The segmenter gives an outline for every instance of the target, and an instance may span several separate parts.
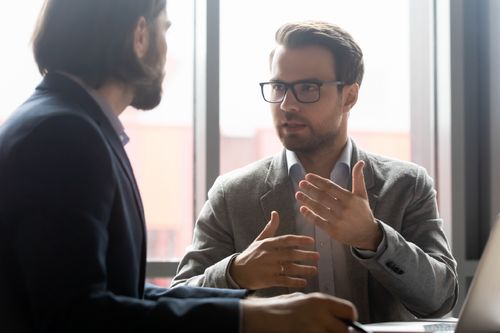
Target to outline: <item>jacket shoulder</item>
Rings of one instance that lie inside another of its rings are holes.
[[[427,170],[423,167],[413,162],[398,159],[382,155],[375,154],[373,153],[363,152],[363,159],[367,162],[373,170],[374,174],[384,178],[405,177],[410,177],[415,178],[419,177],[423,175],[428,175]]]
[[[236,190],[239,192],[244,191],[252,191],[266,183],[266,180],[273,167],[278,158],[278,155],[274,155],[251,163],[242,167],[223,174],[218,177],[211,188],[210,192],[217,190],[229,191]]]

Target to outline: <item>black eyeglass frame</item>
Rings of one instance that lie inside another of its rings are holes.
[[[282,103],[288,91],[291,90],[296,100],[301,103],[307,104],[314,103],[319,101],[321,97],[320,89],[323,85],[330,84],[336,85],[338,86],[342,86],[346,84],[344,81],[336,80],[329,80],[325,81],[317,80],[301,80],[288,83],[280,81],[276,81],[260,82],[259,84],[261,88],[261,93],[264,100],[269,103]],[[299,84],[303,84],[305,83],[317,85],[318,89],[318,98],[312,101],[304,101],[299,98],[297,94],[295,89],[295,85]],[[266,99],[264,91],[264,87],[270,84],[280,84],[284,86],[285,90],[282,97],[279,101],[270,101]]]

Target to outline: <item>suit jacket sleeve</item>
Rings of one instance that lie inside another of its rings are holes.
[[[17,256],[14,260],[18,271],[23,272],[19,282],[25,291],[23,302],[29,302],[30,313],[26,314],[33,329],[37,331],[64,332],[164,332],[176,327],[182,327],[185,332],[211,331],[239,332],[239,299],[245,296],[244,292],[209,291],[193,290],[160,291],[147,290],[148,299],[110,292],[107,283],[110,273],[107,253],[109,244],[108,222],[112,213],[109,208],[116,204],[118,183],[113,172],[111,153],[105,143],[105,139],[95,125],[75,115],[50,118],[35,126],[13,142],[16,147],[2,171],[2,199],[9,193],[10,217],[16,223],[13,242]]]
[[[456,302],[458,285],[457,281],[456,262],[451,253],[442,229],[442,221],[438,216],[435,192],[432,181],[423,168],[417,167],[409,203],[404,209],[400,232],[384,221],[378,220],[386,237],[386,249],[368,259],[360,257],[354,250],[353,254],[383,286],[394,295],[412,312],[419,317],[439,317],[449,312]],[[403,192],[409,189],[398,189]]]

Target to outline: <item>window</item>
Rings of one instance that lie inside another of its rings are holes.
[[[33,60],[30,41],[34,26],[43,1],[42,0],[32,1],[28,7],[23,2],[0,2],[0,13],[2,13],[2,18],[0,22],[0,37],[2,41],[2,50],[0,53],[0,62],[2,65],[2,75],[0,78],[0,90],[2,93],[2,106],[0,109],[0,123],[4,121],[14,110],[30,96],[34,88],[40,81],[41,77]]]
[[[194,13],[193,2],[182,0],[169,0],[167,7],[168,15],[173,24],[167,33],[168,51],[167,55],[166,76],[163,86],[164,94],[161,104],[154,110],[143,112],[129,108],[120,117],[131,140],[125,147],[130,158],[142,196],[148,233],[148,260],[153,261],[178,260],[184,254],[186,247],[191,243],[193,211],[193,64]]]

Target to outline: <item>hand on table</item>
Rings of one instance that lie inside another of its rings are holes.
[[[304,294],[296,293],[285,297],[261,298],[250,298],[242,301],[243,307],[243,321],[242,323],[243,333],[258,333],[262,332],[273,333],[304,333],[313,332],[317,333],[330,332],[334,332],[338,333],[349,332],[348,326],[346,323],[357,319],[357,313],[355,307],[348,301],[324,294],[318,293]]]

